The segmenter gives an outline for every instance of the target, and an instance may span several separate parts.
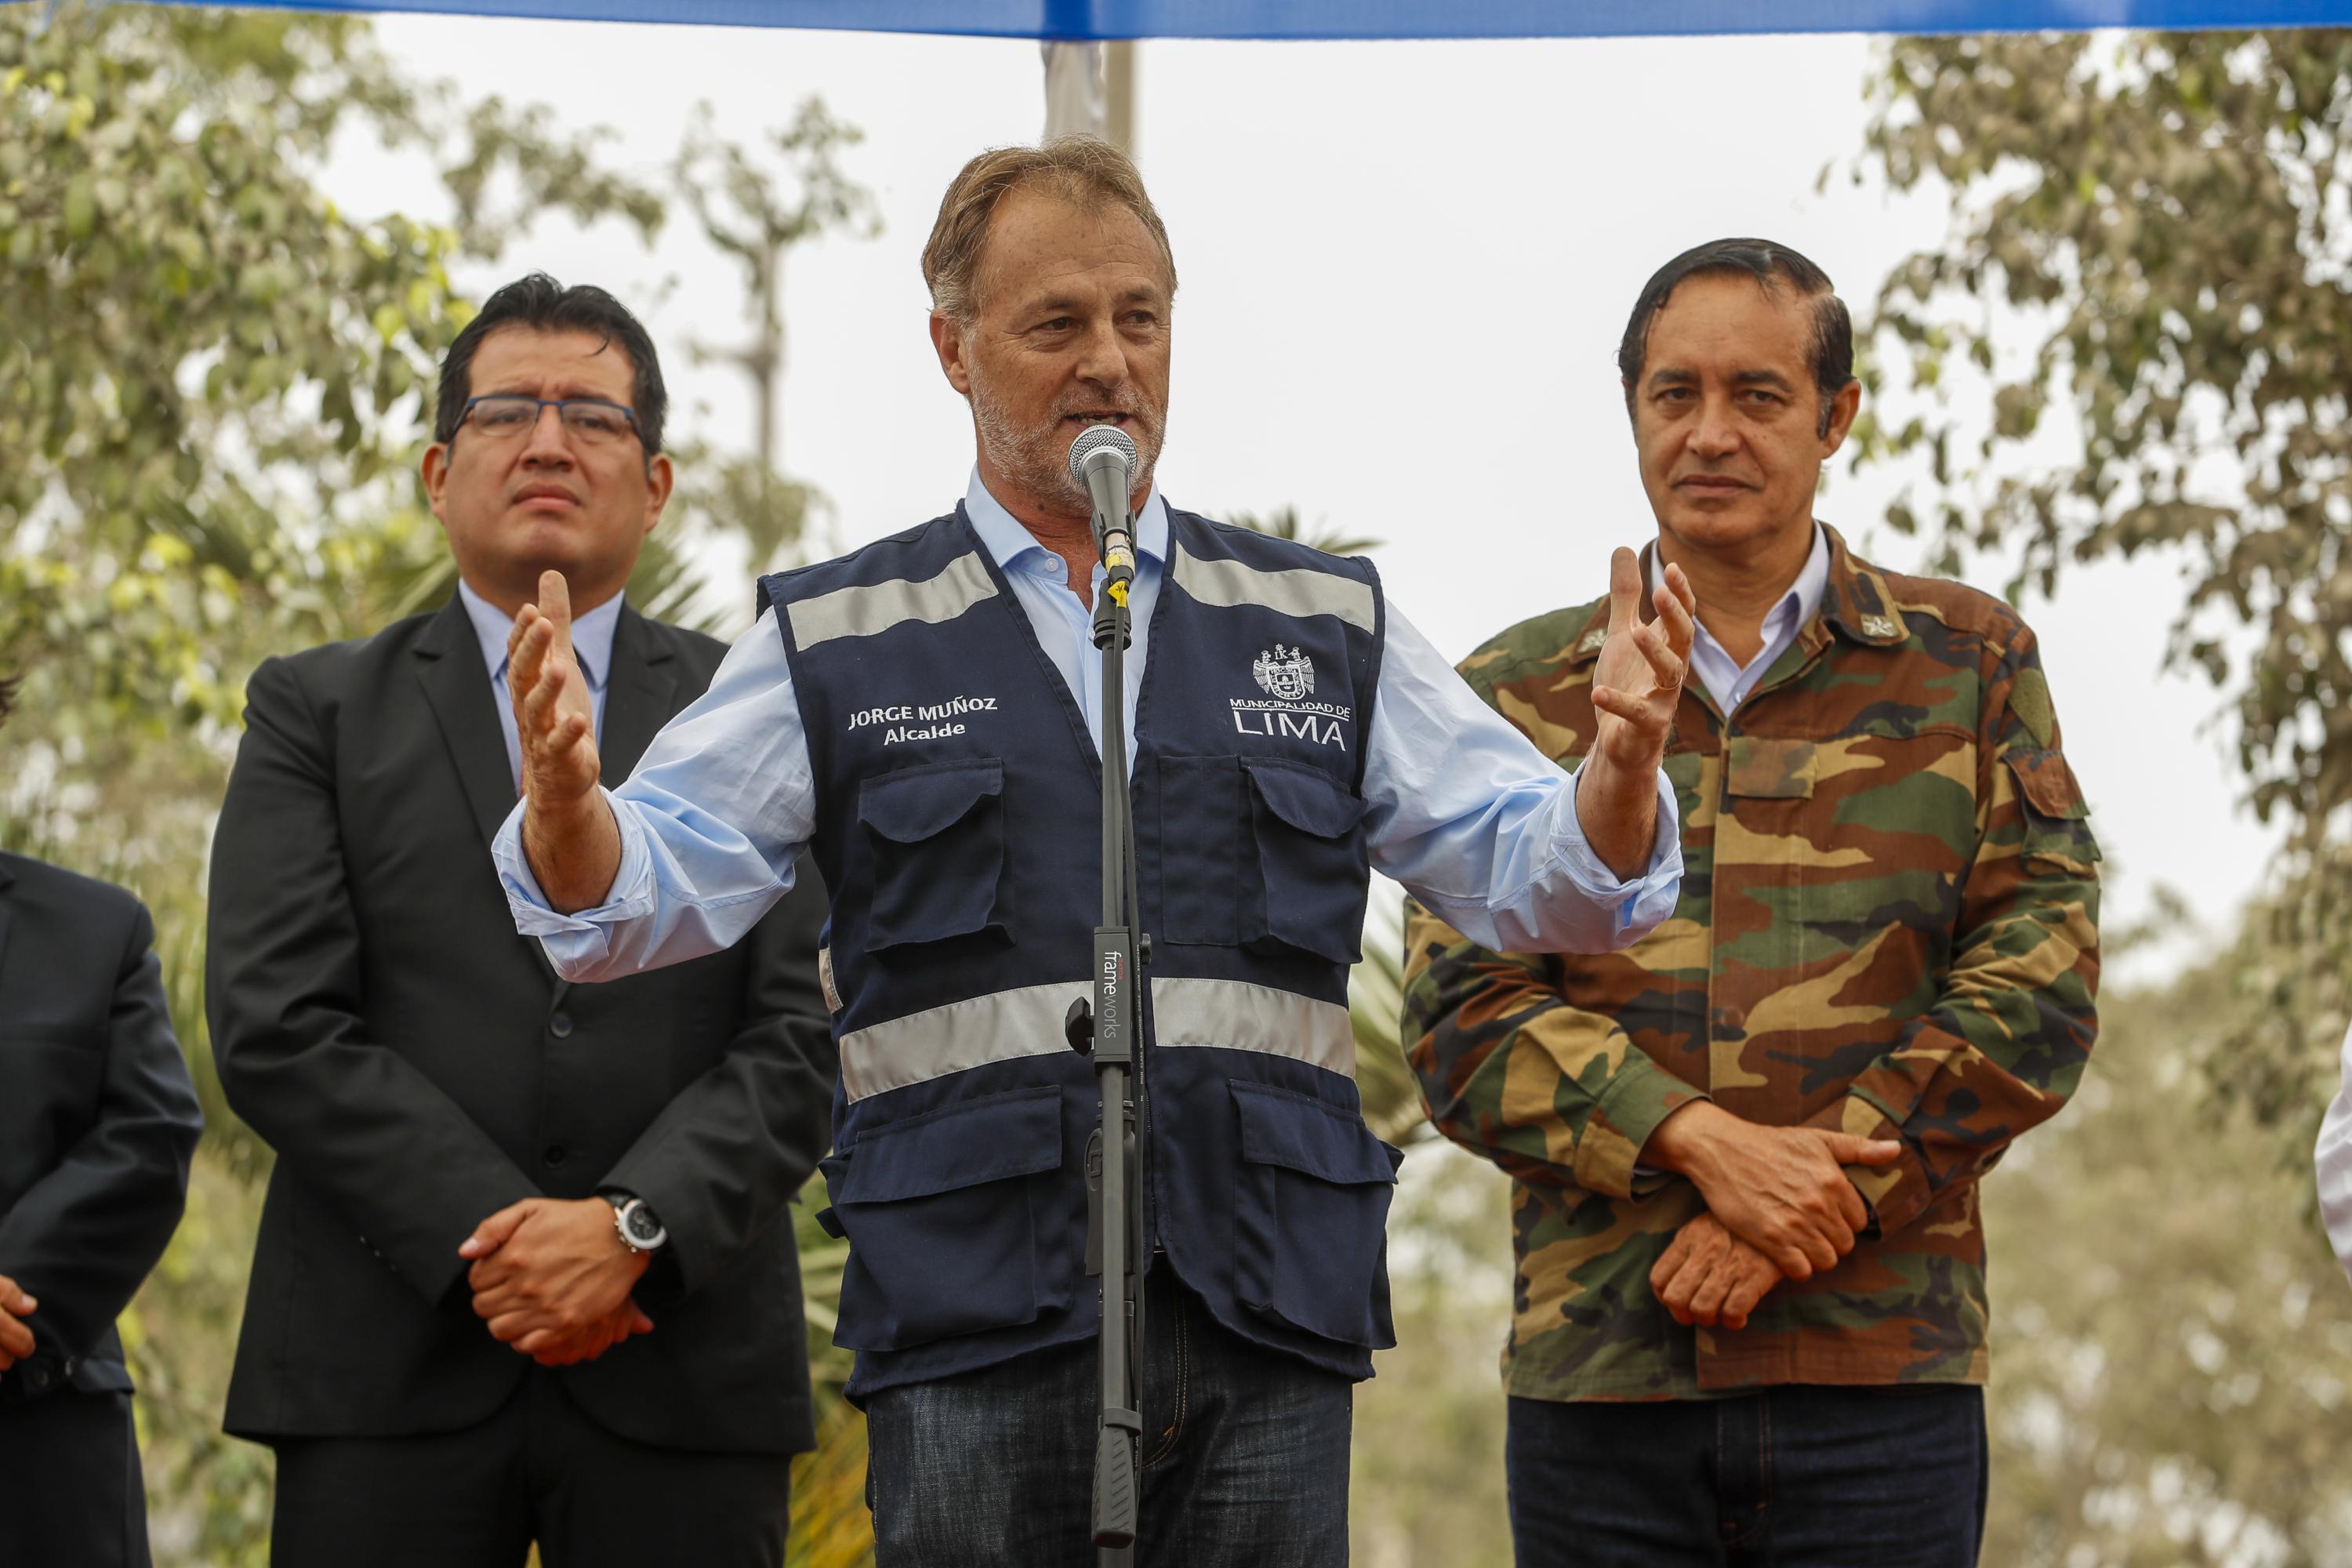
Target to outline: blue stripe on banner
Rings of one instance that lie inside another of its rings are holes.
[[[2191,29],[2352,25],[2352,0],[399,0],[384,5],[315,0],[257,0],[280,9],[384,11],[1076,39],[1167,37],[1305,40],[1823,33],[1949,34],[2105,28]]]

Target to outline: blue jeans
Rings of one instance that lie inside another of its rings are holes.
[[[1517,1564],[1528,1568],[1972,1568],[1981,1542],[1987,1480],[1987,1439],[1981,1390],[1969,1386],[1857,1388],[1793,1385],[1722,1400],[1636,1403],[1509,1401],[1506,1469]]]
[[[1162,1267],[1148,1277],[1142,1383],[1141,1504],[1136,1568],[1338,1568],[1345,1563],[1352,1387],[1349,1380],[1249,1343],[1215,1323],[1199,1300]],[[981,1371],[877,1391],[868,1401],[869,1500],[876,1519],[877,1568],[1097,1568],[1097,1552],[1090,1543],[1092,1472],[1098,1392],[1097,1347],[1092,1340],[1024,1356]]]

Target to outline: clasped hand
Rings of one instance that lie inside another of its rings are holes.
[[[1654,1293],[1679,1324],[1738,1329],[1746,1326],[1748,1315],[1784,1276],[1760,1250],[1733,1236],[1713,1214],[1701,1214],[1680,1229],[1649,1275]]]
[[[468,1274],[474,1309],[494,1337],[546,1366],[568,1365],[594,1359],[625,1338],[652,1331],[654,1324],[630,1295],[647,1266],[647,1255],[626,1248],[616,1233],[612,1206],[599,1197],[570,1202],[534,1196],[488,1215],[459,1248],[460,1256],[474,1260]]]
[[[1869,1211],[1843,1167],[1887,1165],[1902,1155],[1900,1142],[1868,1140],[1820,1129],[1772,1127],[1748,1122],[1704,1100],[1677,1110],[1656,1129],[1644,1151],[1648,1161],[1690,1176],[1709,1211],[1683,1226],[1650,1274],[1653,1290],[1680,1322],[1740,1328],[1757,1303],[1783,1279],[1803,1280],[1837,1266],[1869,1223]]]

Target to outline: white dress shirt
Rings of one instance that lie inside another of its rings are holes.
[[[1725,718],[1731,717],[1818,611],[1826,592],[1831,552],[1825,532],[1816,521],[1810,555],[1793,584],[1764,618],[1762,647],[1754,658],[1743,665],[1731,657],[1701,622],[1696,628],[1689,667]],[[1654,553],[1651,571],[1653,597],[1664,592],[1663,566]]]

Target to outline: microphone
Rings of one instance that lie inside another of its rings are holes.
[[[1110,425],[1096,425],[1085,429],[1075,440],[1069,451],[1069,471],[1074,480],[1088,492],[1092,504],[1092,532],[1106,571],[1106,593],[1124,606],[1134,574],[1132,524],[1129,505],[1132,476],[1139,459],[1135,443],[1125,432]]]

